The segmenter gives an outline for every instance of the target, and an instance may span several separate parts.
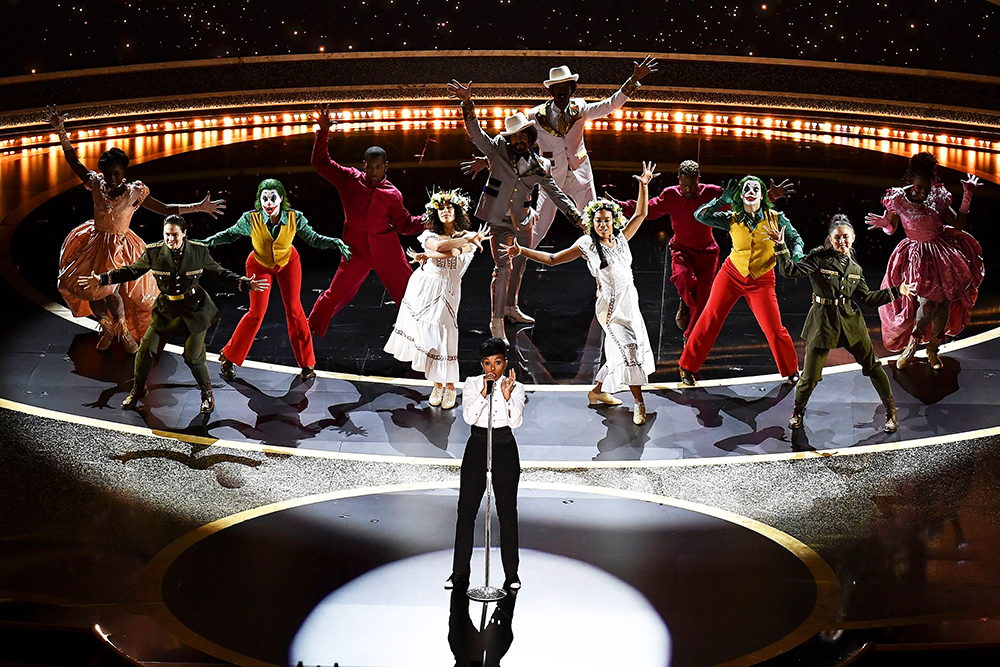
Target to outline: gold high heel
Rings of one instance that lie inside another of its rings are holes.
[[[612,406],[622,405],[622,401],[617,399],[607,392],[595,392],[593,389],[588,392],[589,405],[594,405],[601,403]]]

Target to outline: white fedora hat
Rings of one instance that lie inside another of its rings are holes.
[[[518,112],[504,119],[505,129],[500,133],[504,136],[509,136],[517,133],[533,125],[533,122],[527,119],[525,115],[521,112]]]
[[[579,74],[573,74],[568,66],[561,66],[550,69],[549,79],[543,82],[543,85],[548,88],[555,84],[568,81],[577,81],[579,78]]]

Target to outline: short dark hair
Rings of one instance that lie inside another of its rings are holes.
[[[183,232],[187,232],[188,224],[185,218],[178,214],[172,214],[165,217],[163,222],[163,226],[172,225],[178,226]]]
[[[381,147],[376,145],[368,148],[364,154],[364,161],[369,162],[372,158],[381,157],[385,163],[388,161],[386,151]]]
[[[924,151],[914,154],[909,161],[908,169],[905,175],[906,181],[912,182],[914,178],[918,176],[923,177],[932,183],[936,182],[937,178],[937,169],[938,161],[932,153]]]
[[[679,176],[700,177],[700,166],[695,160],[685,160],[680,163],[678,173]]]
[[[481,360],[495,355],[500,355],[506,358],[508,347],[504,340],[496,337],[493,337],[480,344],[478,350]]]
[[[103,153],[98,160],[98,169],[103,172],[113,164],[119,164],[123,170],[126,169],[130,161],[128,157],[123,150],[117,147],[112,147]]]

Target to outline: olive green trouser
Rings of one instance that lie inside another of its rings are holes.
[[[206,361],[206,354],[205,341],[207,331],[191,334],[182,326],[167,333],[161,332],[150,326],[140,341],[135,360],[135,378],[137,382],[145,382],[161,349],[161,344],[175,334],[188,333],[185,341],[183,357],[185,362],[191,370],[193,376],[199,386],[211,385],[211,380]]]
[[[869,377],[880,398],[884,399],[892,396],[889,378],[874,352],[870,338],[866,335],[854,345],[850,345],[842,332],[838,347],[842,347],[852,354],[856,361],[861,365],[863,374]],[[805,406],[817,384],[822,380],[822,370],[830,349],[807,345],[805,354],[804,367],[796,387],[795,404]]]

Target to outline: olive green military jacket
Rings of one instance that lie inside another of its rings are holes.
[[[839,347],[842,332],[851,345],[869,337],[866,323],[859,309],[858,304],[874,308],[891,302],[900,297],[899,287],[895,287],[874,291],[869,290],[860,265],[851,257],[845,265],[841,263],[840,254],[835,250],[822,247],[811,250],[801,261],[793,262],[784,243],[774,245],[779,274],[787,278],[808,277],[812,285],[814,295],[826,299],[843,299],[838,305],[817,303],[814,297],[804,325],[801,336],[809,346],[830,349]]]
[[[144,253],[132,264],[100,275],[101,285],[105,285],[133,281],[148,272],[152,272],[160,292],[153,307],[151,326],[157,331],[165,333],[176,333],[182,323],[192,335],[206,330],[218,319],[219,311],[215,304],[198,282],[206,273],[221,283],[245,291],[249,290],[250,280],[224,268],[212,258],[206,245],[196,241],[186,240],[180,266],[176,266],[171,251],[162,241],[148,244]],[[183,298],[171,299],[170,296]]]

